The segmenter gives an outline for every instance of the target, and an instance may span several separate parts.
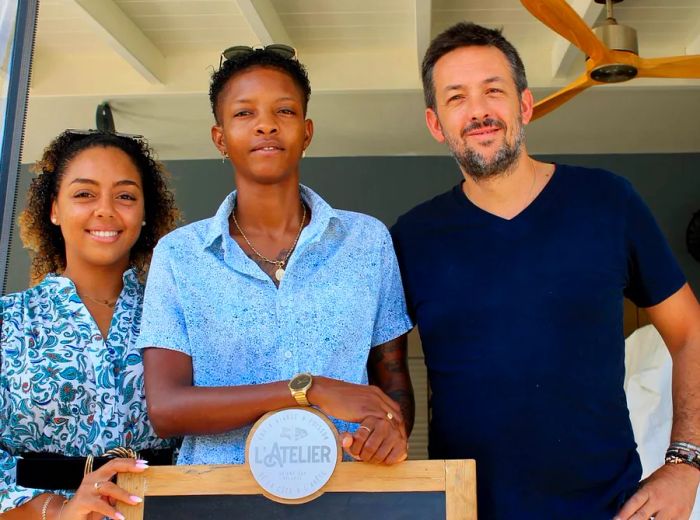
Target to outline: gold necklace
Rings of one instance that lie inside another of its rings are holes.
[[[110,308],[114,308],[118,299],[118,298],[113,299],[115,300],[106,300],[98,299],[86,294],[84,294],[80,296],[83,296],[96,303],[106,306]]]
[[[302,202],[303,213],[299,230],[291,247],[285,256],[282,260],[272,260],[263,255],[254,247],[241,228],[237,221],[235,214],[236,207],[234,206],[232,213],[232,218],[236,228],[252,251],[259,257],[266,262],[277,266],[274,276],[279,283],[281,281],[285,273],[284,267],[296,246],[304,226],[306,215],[306,205]]]

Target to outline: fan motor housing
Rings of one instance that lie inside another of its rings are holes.
[[[615,63],[598,66],[590,71],[590,77],[597,82],[606,83],[618,83],[630,80],[637,76],[638,72],[637,68],[627,64]]]
[[[596,35],[609,49],[614,50],[628,52],[638,55],[638,47],[636,30],[630,27],[618,24],[612,19],[608,19],[607,22],[594,28],[593,31]],[[604,83],[617,83],[627,81],[636,77],[638,72],[637,68],[629,64],[615,63],[604,64],[591,70],[590,76],[593,80]]]
[[[635,29],[628,26],[615,23],[614,20],[593,28],[593,31],[596,35],[609,49],[623,51],[631,52],[638,55],[638,50],[637,33]]]

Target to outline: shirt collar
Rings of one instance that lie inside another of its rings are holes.
[[[343,224],[337,212],[316,193],[308,187],[300,184],[300,192],[304,202],[311,208],[312,219],[302,235],[304,242],[311,242],[319,240],[322,235],[333,221],[342,229]],[[237,191],[233,191],[223,201],[213,218],[209,220],[204,242],[204,249],[211,247],[218,240],[229,235],[229,218],[235,205]]]
[[[326,230],[330,227],[332,223],[343,229],[343,224],[338,214],[327,202],[311,189],[303,185],[300,185],[300,191],[302,198],[311,210],[312,214],[310,225],[305,230],[299,240],[308,243],[318,241]]]
[[[45,278],[44,283],[54,287],[54,292],[61,300],[65,301],[77,297],[77,291],[74,282],[70,279],[58,273],[48,273]],[[133,293],[133,290],[138,290],[141,285],[135,269],[131,268],[123,273],[122,277],[124,286],[120,296]]]
[[[209,220],[204,242],[204,249],[210,247],[215,241],[229,232],[229,228],[228,219],[232,212],[235,205],[236,195],[236,191],[233,191],[226,197],[218,209],[214,217]]]
[[[129,268],[123,273],[122,277],[124,286],[128,288],[137,287],[140,283],[138,277],[134,268]],[[75,287],[73,281],[59,273],[49,273],[46,275],[47,281],[53,282],[53,283],[62,287],[67,286]]]
[[[123,281],[124,287],[130,289],[137,288],[140,284],[138,276],[134,268],[131,268],[124,272],[122,277]]]

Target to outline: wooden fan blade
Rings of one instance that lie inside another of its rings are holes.
[[[543,23],[569,41],[581,50],[596,63],[603,61],[609,56],[609,50],[595,35],[585,22],[565,0],[520,0],[525,8]]]
[[[533,121],[543,116],[552,111],[595,83],[592,79],[589,78],[587,72],[562,89],[535,104],[534,111],[532,119]]]
[[[700,55],[690,55],[688,56],[681,56],[658,58],[648,59],[640,58],[638,62],[638,77],[675,78],[681,78],[700,79]]]

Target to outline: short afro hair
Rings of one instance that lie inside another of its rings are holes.
[[[255,68],[269,68],[276,69],[290,76],[299,89],[302,95],[302,105],[305,116],[311,92],[311,87],[306,68],[295,58],[287,58],[273,51],[260,48],[244,54],[238,55],[224,60],[220,68],[212,74],[210,86],[209,95],[212,111],[216,122],[221,123],[217,113],[220,94],[230,79],[240,73]]]

